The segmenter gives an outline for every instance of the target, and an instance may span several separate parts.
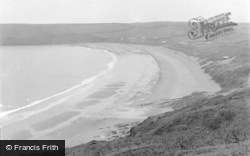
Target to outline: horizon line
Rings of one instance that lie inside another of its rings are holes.
[[[123,22],[125,23],[119,22],[104,22],[96,23],[98,22],[90,23],[64,23],[59,22],[57,23],[20,23],[22,22],[18,23],[0,23],[0,25],[16,25],[14,24],[19,25],[58,25],[62,24],[60,25],[75,24],[129,24],[144,23],[155,23],[160,22],[158,23],[162,22],[177,23],[188,23],[188,21],[150,21],[146,22]],[[234,22],[237,23],[246,23],[250,24],[250,22]]]

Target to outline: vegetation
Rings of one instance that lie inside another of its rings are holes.
[[[150,155],[148,156],[157,155],[171,156],[178,155],[209,155],[213,153],[221,155],[235,155],[235,153],[241,153],[242,155],[246,155],[250,148],[249,135],[250,131],[249,106],[250,89],[242,89],[244,90],[234,92],[226,96],[218,95],[204,98],[194,102],[187,106],[177,109],[173,112],[169,112],[148,118],[138,125],[130,130],[130,135],[126,137],[107,142],[103,141],[99,142],[95,141],[66,150],[68,155],[117,155],[121,156],[128,155]]]
[[[248,85],[248,79],[250,71],[249,64],[250,66],[249,57],[249,51],[250,45],[249,40],[245,40],[241,41],[233,40],[229,42],[223,42],[215,40],[210,42],[190,43],[183,45],[180,43],[176,43],[174,44],[170,43],[165,45],[166,47],[183,52],[191,56],[198,57],[200,65],[203,66],[204,71],[209,74],[212,78],[216,82],[220,85],[223,90],[228,90],[239,88],[243,88]],[[223,56],[228,56],[230,60],[223,60]]]
[[[44,24],[40,25],[32,24],[0,24],[0,45],[42,45],[69,44],[76,44],[90,42],[115,42],[124,43],[145,44],[158,45],[167,44],[171,44],[173,45],[180,42],[196,43],[196,41],[192,41],[187,37],[187,33],[189,29],[187,22],[152,22],[150,23],[142,23],[120,24],[116,23],[104,24]],[[249,39],[249,24],[243,23],[239,23],[235,29],[238,32],[232,35],[223,37],[220,37],[216,40],[231,41],[240,41]]]

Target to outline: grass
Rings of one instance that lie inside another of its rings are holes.
[[[250,127],[249,114],[249,106],[248,106],[250,94],[250,89],[242,89],[244,90],[234,92],[226,96],[220,95],[212,97],[207,97],[193,102],[189,105],[179,108],[174,111],[147,118],[147,119],[130,130],[130,135],[126,137],[107,142],[105,141],[100,142],[94,141],[90,143],[72,148],[67,150],[67,154],[71,156],[75,151],[79,152],[74,155],[154,155],[188,155],[201,154],[201,153],[205,154],[213,152],[225,153],[229,151],[223,146],[233,146],[235,150],[231,150],[231,153],[239,152],[246,145],[238,145],[249,140],[249,131]]]

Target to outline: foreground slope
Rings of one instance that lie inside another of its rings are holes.
[[[210,97],[204,97],[174,111],[161,114],[156,116],[150,117],[135,127],[130,130],[130,135],[124,138],[117,139],[109,142],[104,141],[100,142],[93,141],[87,144],[78,146],[67,150],[67,155],[117,155],[137,155],[146,155],[150,156],[155,155],[174,155],[178,153],[181,155],[191,155],[206,154],[211,155],[214,153],[222,154],[226,152],[233,153],[241,153],[246,155],[249,143],[245,141],[249,141],[249,130],[250,126],[248,109],[250,108],[246,105],[249,103],[250,92],[249,88],[244,90],[238,91],[225,96],[221,95]],[[223,150],[225,146],[231,146],[235,148],[231,151]],[[185,99],[188,103],[189,98]]]

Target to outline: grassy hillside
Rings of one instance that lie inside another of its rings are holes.
[[[89,143],[75,147],[66,150],[68,155],[78,156],[79,155],[105,155],[109,156],[114,155],[124,156],[141,155],[145,156],[160,155],[168,156],[181,155],[222,155],[232,155],[239,154],[246,155],[250,147],[249,138],[250,123],[249,116],[249,105],[250,89],[244,89],[225,96],[219,95],[203,98],[193,102],[172,112],[169,112],[154,116],[148,118],[138,125],[130,130],[130,135],[126,137],[107,142],[105,141],[93,141]],[[189,97],[184,100],[189,101]]]
[[[65,44],[74,44],[90,42],[116,42],[129,43],[152,44],[160,44],[164,41],[186,41],[191,42],[187,36],[189,29],[187,22],[152,22],[150,23],[142,23],[120,24],[116,23],[106,24],[44,24],[40,25],[32,24],[0,24],[0,45],[42,45]],[[249,24],[240,23],[237,27],[235,27],[237,33],[228,37],[224,37],[223,41],[224,40],[238,40],[245,40],[249,38]]]
[[[216,40],[209,42],[195,42],[184,44],[177,42],[173,42],[165,44],[166,47],[179,51],[183,52],[188,55],[199,58],[199,62],[203,69],[207,73],[211,76],[213,80],[219,84],[223,90],[229,90],[239,88],[243,88],[249,84],[248,79],[250,71],[250,64],[249,57],[250,44],[249,40],[236,41],[239,39],[228,42],[223,42]],[[223,59],[223,56],[227,56],[229,59]]]

